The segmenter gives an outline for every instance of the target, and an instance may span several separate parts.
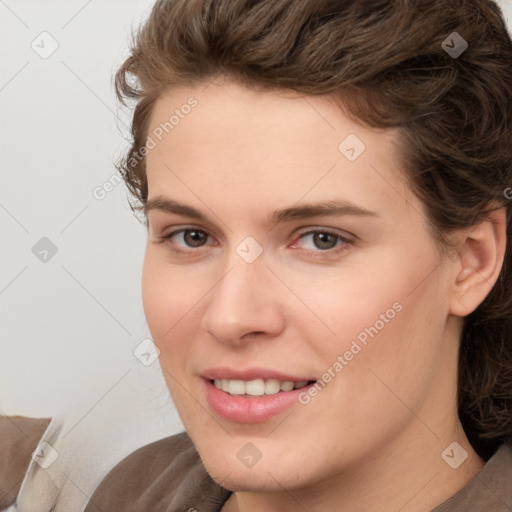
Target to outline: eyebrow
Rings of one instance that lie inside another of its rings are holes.
[[[349,201],[337,199],[291,207],[274,211],[267,219],[270,225],[274,225],[288,221],[308,218],[318,216],[343,216],[341,215],[368,217],[380,217],[377,212],[365,209],[354,204]],[[162,196],[157,196],[147,201],[143,210],[145,215],[154,210],[166,213],[181,215],[203,221],[208,221],[207,217],[200,211],[193,207],[178,202],[169,198]]]

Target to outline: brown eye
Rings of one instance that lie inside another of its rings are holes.
[[[207,234],[202,231],[196,230],[183,230],[183,236],[184,242],[191,247],[199,247],[205,244],[208,238]]]
[[[331,249],[335,247],[340,236],[331,233],[325,232],[317,232],[313,234],[313,242],[318,249],[326,250]]]
[[[192,228],[187,229],[182,229],[172,232],[167,235],[161,237],[163,241],[170,243],[173,246],[177,247],[177,250],[184,250],[192,248],[198,248],[207,245],[209,235],[203,230]]]
[[[347,251],[354,243],[353,239],[345,236],[337,232],[326,229],[311,229],[311,230],[301,233],[291,248],[299,248],[304,250],[303,254],[307,254],[308,257],[321,258],[331,258],[339,255]]]

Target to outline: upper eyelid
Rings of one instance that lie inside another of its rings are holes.
[[[315,227],[311,228],[304,228],[304,231],[299,231],[297,234],[300,236],[307,234],[316,233],[327,233],[336,235],[344,238],[353,237],[353,236],[348,233],[338,229],[323,227],[325,228],[318,227]]]
[[[180,227],[174,227],[171,229],[166,233],[166,230],[164,230],[161,232],[166,234],[159,236],[163,238],[167,237],[186,231],[194,231],[194,230],[203,232],[209,236],[215,236],[207,229],[202,227],[191,225],[186,225],[188,226]]]
[[[335,234],[341,236],[345,236],[338,231],[342,231],[350,236],[355,236],[347,232],[338,228],[325,227],[319,226],[313,226],[311,227],[300,228],[297,230],[297,235],[301,235],[308,234],[314,232],[325,232]],[[199,226],[191,225],[186,225],[183,227],[174,227],[165,235],[160,236],[167,236],[178,233],[184,231],[195,230],[204,232],[210,236],[212,234],[208,228],[204,228]]]

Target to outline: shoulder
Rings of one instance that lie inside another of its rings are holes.
[[[183,432],[146,445],[133,452],[115,466],[102,481],[92,496],[84,512],[132,512],[146,510],[167,512],[192,510],[201,506],[201,510],[218,510],[217,506],[226,500],[231,492],[216,484],[206,470],[193,443],[187,433]]]

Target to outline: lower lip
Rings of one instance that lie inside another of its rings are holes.
[[[264,422],[277,415],[285,411],[298,401],[299,394],[308,390],[313,383],[302,388],[270,395],[256,396],[248,397],[240,395],[232,395],[217,388],[213,383],[206,379],[203,379],[206,389],[206,394],[207,400],[211,408],[220,416],[230,421],[241,423],[257,423]]]

